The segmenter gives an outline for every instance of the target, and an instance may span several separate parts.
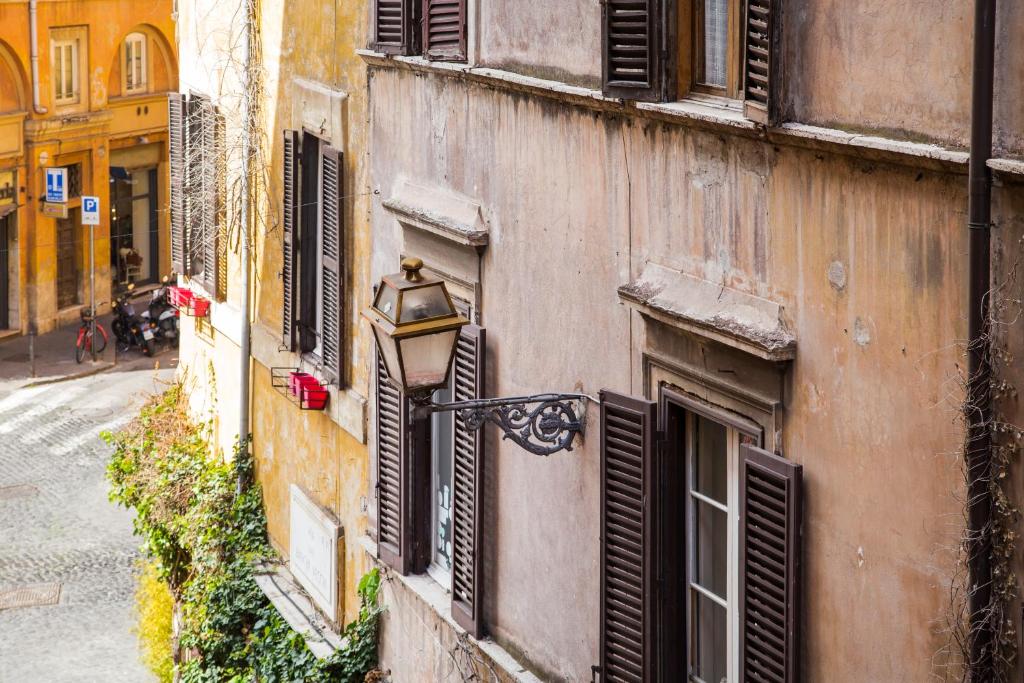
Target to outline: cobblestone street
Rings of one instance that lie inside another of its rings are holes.
[[[95,682],[148,681],[153,679],[140,662],[134,626],[133,599],[139,540],[132,535],[131,515],[108,501],[104,469],[110,450],[98,436],[101,431],[120,427],[133,416],[146,395],[160,389],[174,371],[149,369],[104,373],[76,380],[29,388],[0,384],[0,683],[17,683],[83,681]]]

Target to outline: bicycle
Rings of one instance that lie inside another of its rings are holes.
[[[90,354],[93,352],[93,334],[92,329],[93,313],[89,309],[83,308],[80,313],[81,321],[76,340],[75,349],[75,357],[77,363],[81,363],[87,352]],[[108,341],[108,334],[102,325],[97,321],[95,324],[98,335],[95,352],[100,354],[104,351]]]

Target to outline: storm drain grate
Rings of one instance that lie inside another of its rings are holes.
[[[4,501],[17,499],[35,496],[39,493],[39,489],[35,486],[28,484],[19,484],[21,485],[0,486],[0,502]]]
[[[24,586],[0,592],[0,610],[52,605],[59,603],[61,588],[61,583],[47,583]]]

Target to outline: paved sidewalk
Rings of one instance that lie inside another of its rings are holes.
[[[105,371],[117,366],[119,370],[136,370],[157,367],[177,367],[177,349],[166,344],[158,344],[156,356],[147,359],[136,347],[126,351],[115,351],[116,344],[110,324],[112,316],[108,314],[100,318],[99,323],[106,329],[109,338],[107,346],[103,353],[97,355],[97,361],[94,365],[88,355],[80,364],[75,361],[75,343],[80,325],[76,323],[37,337],[33,340],[28,336],[13,337],[0,342],[0,381],[23,380],[25,384],[34,381],[50,381],[78,377]],[[35,370],[34,376],[31,359],[34,352]]]
[[[135,625],[134,597],[140,540],[132,534],[132,513],[109,502],[104,471],[111,449],[98,438],[101,430],[115,430],[135,415],[145,395],[162,390],[174,374],[171,370],[108,373],[51,385],[13,388],[14,382],[0,383],[0,683],[139,683],[155,680],[140,661]]]

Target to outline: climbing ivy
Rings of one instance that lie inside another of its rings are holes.
[[[238,451],[230,462],[212,455],[208,444],[209,425],[189,420],[183,388],[177,384],[143,408],[139,416],[121,432],[103,435],[115,450],[107,469],[111,500],[135,511],[135,532],[142,538],[145,551],[154,559],[160,579],[167,583],[179,607],[182,621],[177,645],[180,679],[185,683],[290,682],[294,681],[358,683],[376,668],[379,576],[374,569],[359,582],[361,606],[358,618],[344,628],[343,647],[323,661],[310,652],[302,636],[289,627],[256,584],[253,567],[257,562],[276,559],[268,540],[260,485],[250,483],[238,494],[237,482],[254,482],[252,457],[245,451]]]

